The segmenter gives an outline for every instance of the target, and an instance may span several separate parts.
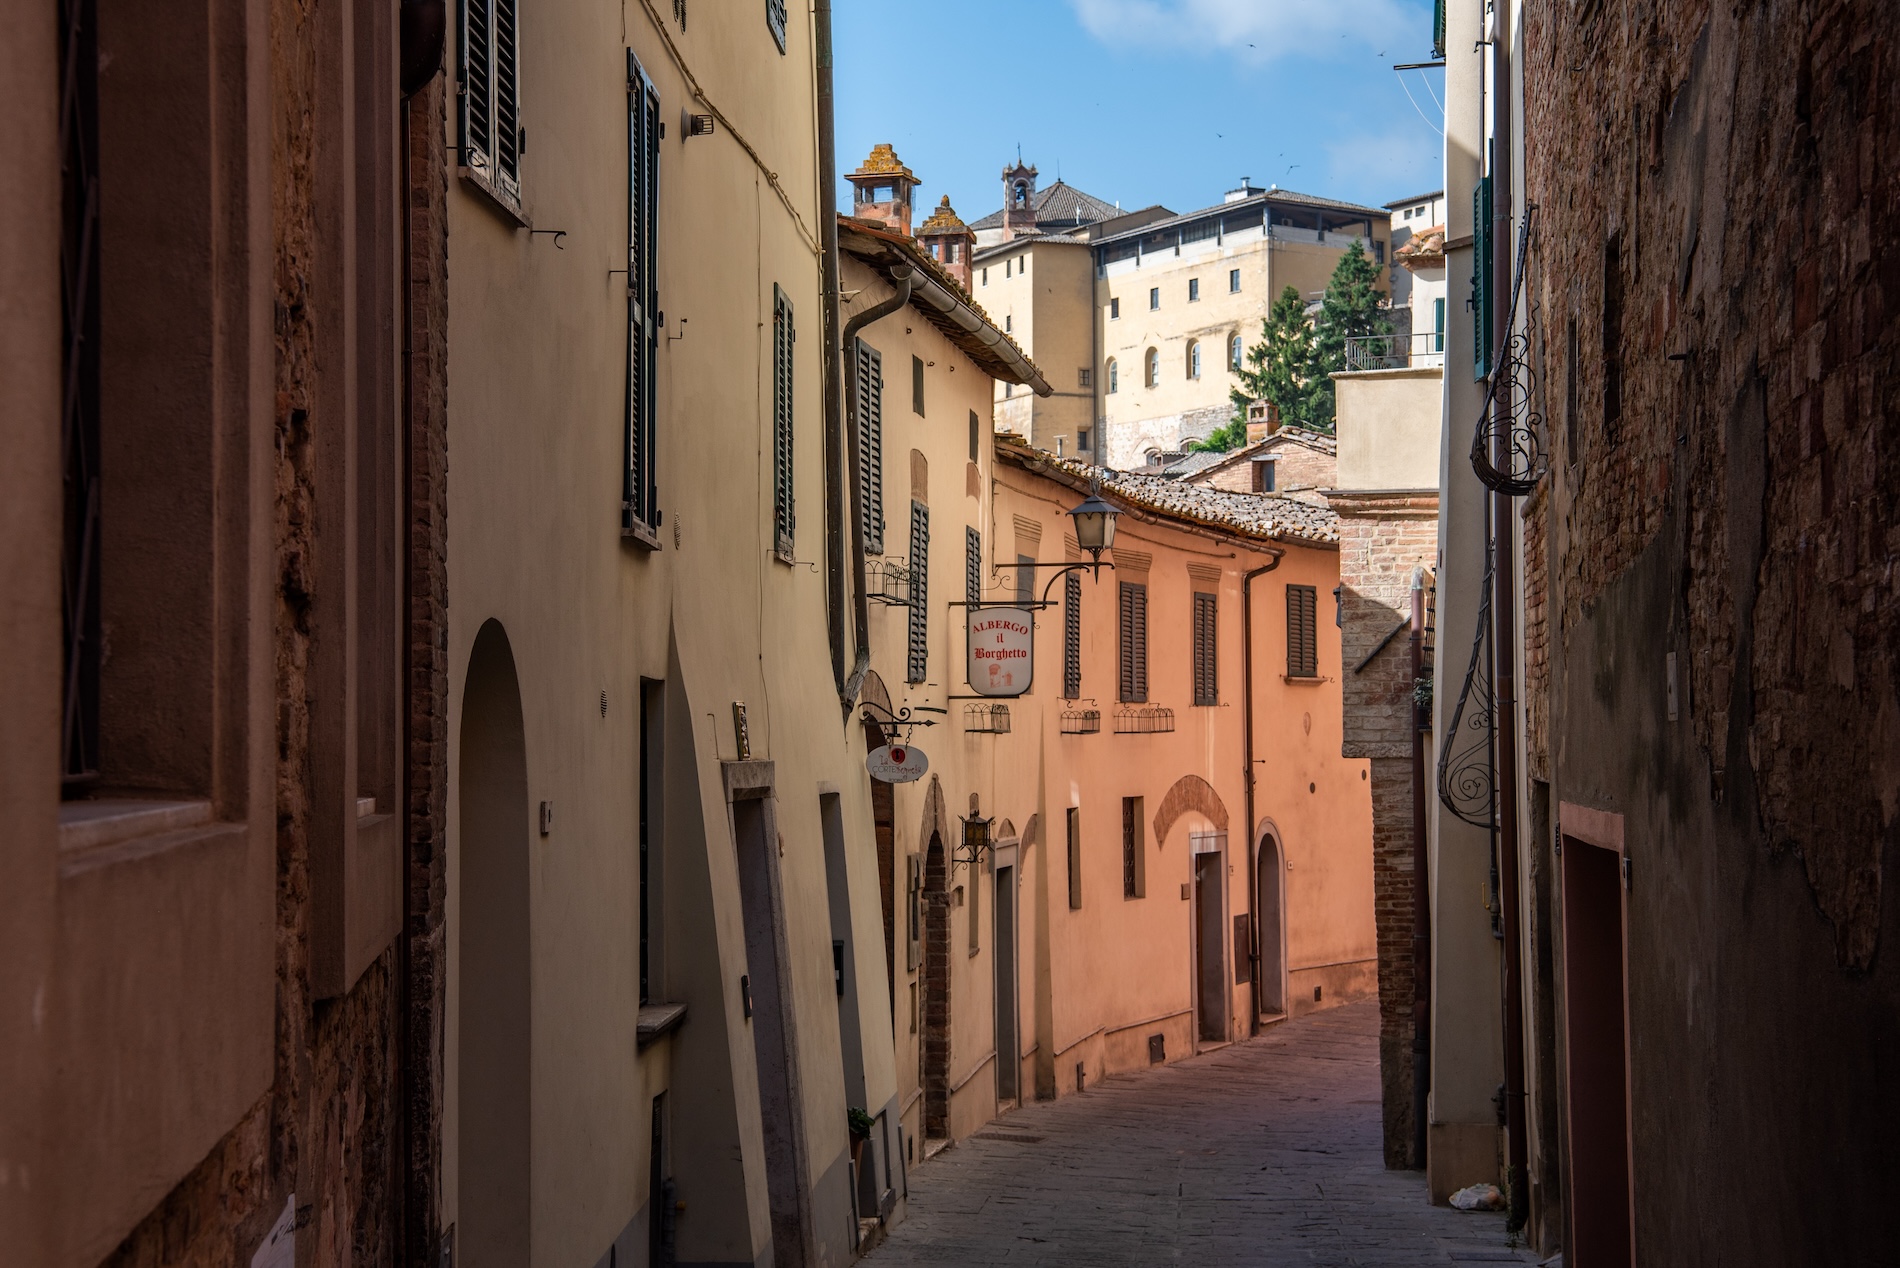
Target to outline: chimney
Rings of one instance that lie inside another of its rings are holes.
[[[934,212],[918,229],[916,236],[923,249],[969,293],[971,289],[971,256],[975,246],[975,233],[958,217],[945,194]]]
[[[1024,165],[1019,157],[1017,165],[1003,170],[1002,177],[1005,188],[1004,213],[1004,230],[1005,240],[1037,232],[1036,189],[1037,170],[1034,166]]]
[[[909,236],[912,232],[912,192],[919,183],[913,172],[902,164],[890,143],[878,143],[860,167],[845,177],[854,187],[852,217],[877,222],[894,231]]]
[[[1246,440],[1249,445],[1257,443],[1276,433],[1281,424],[1277,405],[1270,401],[1256,400],[1249,403],[1247,410]]]

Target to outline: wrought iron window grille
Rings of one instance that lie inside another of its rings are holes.
[[[1174,710],[1159,705],[1127,707],[1117,710],[1114,716],[1114,730],[1116,734],[1149,734],[1170,733],[1175,730]]]
[[[975,734],[1005,734],[1011,732],[1011,718],[1009,706],[1003,703],[966,705],[964,709],[964,732]]]
[[[1065,709],[1060,715],[1060,733],[1066,735],[1084,735],[1099,734],[1101,730],[1101,713],[1098,707]]]
[[[1488,489],[1511,496],[1524,496],[1533,491],[1549,467],[1543,440],[1544,420],[1538,403],[1541,399],[1537,374],[1530,360],[1539,331],[1535,301],[1526,308],[1523,326],[1518,328],[1516,318],[1524,287],[1529,239],[1537,205],[1528,203],[1518,233],[1512,293],[1484,404],[1474,430],[1470,461],[1479,479]]]

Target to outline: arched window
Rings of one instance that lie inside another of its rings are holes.
[[[1146,352],[1145,381],[1146,386],[1152,388],[1158,386],[1160,359],[1158,350],[1151,348]]]
[[[1112,358],[1107,361],[1106,368],[1106,392],[1114,395],[1118,390],[1118,365],[1116,360]]]
[[[1198,379],[1201,375],[1201,349],[1198,341],[1190,341],[1187,348],[1186,371],[1188,379]]]
[[[1236,372],[1242,369],[1244,362],[1244,353],[1242,336],[1236,332],[1229,339],[1229,365]]]
[[[1014,194],[1014,204],[1020,208],[1028,205],[1028,188],[1026,182],[1019,182],[1015,185]]]

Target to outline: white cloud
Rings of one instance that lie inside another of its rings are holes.
[[[1340,138],[1326,143],[1328,189],[1348,188],[1364,190],[1369,172],[1375,174],[1384,191],[1376,197],[1361,195],[1362,200],[1376,204],[1438,187],[1443,175],[1442,142],[1421,125],[1386,134],[1361,134]],[[1304,189],[1296,180],[1290,185]]]
[[[1083,26],[1104,42],[1134,46],[1221,47],[1261,60],[1291,53],[1326,54],[1352,43],[1384,42],[1417,26],[1419,16],[1394,0],[1105,0],[1069,0]]]

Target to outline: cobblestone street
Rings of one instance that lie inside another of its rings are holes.
[[[1428,1205],[1422,1173],[1386,1171],[1381,1164],[1376,1005],[1364,1002],[1285,1023],[1250,1041],[1160,1069],[1112,1078],[1075,1097],[1025,1106],[911,1171],[909,1216],[869,1258],[874,1264],[1221,1265],[1435,1265],[1536,1262],[1534,1256],[1509,1244],[1502,1214],[1462,1212]]]

